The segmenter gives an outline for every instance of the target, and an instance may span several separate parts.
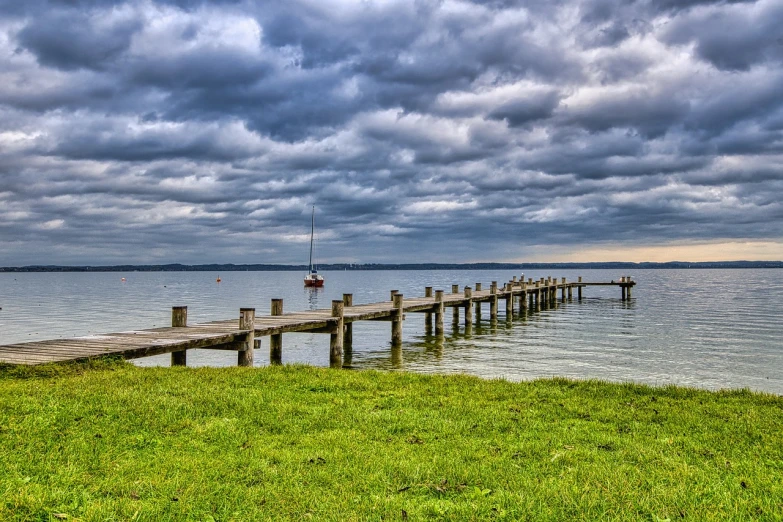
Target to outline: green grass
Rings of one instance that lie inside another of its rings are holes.
[[[138,368],[118,361],[31,369],[13,367],[0,370],[0,520],[295,520],[651,520],[782,520],[783,512],[783,397],[740,391],[718,392],[558,379],[513,383],[465,377],[343,371],[307,367],[239,368]]]

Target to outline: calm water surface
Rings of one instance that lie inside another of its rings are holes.
[[[518,380],[555,376],[641,382],[654,385],[675,384],[713,389],[746,387],[783,395],[783,323],[780,319],[783,294],[783,269],[739,270],[628,270],[530,271],[524,277],[583,277],[585,281],[607,281],[631,274],[637,282],[631,301],[621,302],[619,288],[585,288],[583,300],[557,304],[556,308],[506,318],[502,301],[499,320],[491,323],[486,302],[482,320],[467,331],[462,324],[452,326],[450,309],[445,314],[446,336],[441,341],[425,332],[423,314],[407,314],[402,349],[391,349],[389,322],[360,322],[354,324],[354,346],[346,361],[352,368],[402,370],[426,373],[466,373],[488,378]],[[397,289],[407,296],[421,296],[426,285],[450,291],[451,284],[468,285],[506,281],[521,271],[355,271],[326,273],[326,289],[305,290],[300,272],[231,272],[219,274],[223,281],[217,285],[215,272],[41,273],[0,273],[0,344],[110,332],[170,325],[170,306],[188,305],[189,323],[238,317],[239,307],[255,307],[258,314],[268,314],[271,298],[283,297],[286,311],[329,307],[332,299],[340,299],[343,293],[354,293],[354,304],[387,300],[391,289]],[[328,336],[316,334],[285,334],[282,361],[328,366]],[[188,365],[235,365],[236,352],[195,350],[188,353]],[[263,338],[261,350],[256,351],[256,365],[268,365],[268,338]],[[139,365],[169,365],[170,355],[136,360]]]

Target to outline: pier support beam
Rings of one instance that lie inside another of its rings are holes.
[[[425,327],[426,331],[430,331],[432,328],[432,314],[428,311],[425,315]],[[425,287],[425,292],[424,296],[429,298],[433,296],[433,287],[432,286]]]
[[[465,325],[467,326],[472,325],[473,321],[473,312],[472,289],[470,286],[464,286],[464,294],[466,301],[464,305],[465,309]]]
[[[244,343],[243,350],[238,351],[238,366],[249,367],[253,366],[255,340],[254,330],[255,314],[255,308],[240,308],[239,330],[249,330],[247,334]]]
[[[496,320],[497,318],[498,299],[497,292],[497,281],[492,281],[490,288],[491,299],[490,297],[490,320]]]
[[[453,323],[458,325],[459,321],[459,308],[458,306],[454,306],[452,307],[453,313]],[[459,285],[455,284],[453,284],[451,289],[451,293],[454,294],[458,294],[459,292]]]
[[[626,300],[626,287],[624,283],[625,283],[625,276],[621,276],[621,300],[624,301]]]
[[[577,290],[578,300],[582,301],[582,288],[580,285]],[[581,283],[582,281],[582,276],[579,276],[578,279],[578,283]]]
[[[505,311],[507,320],[511,320],[513,317],[513,292],[511,284],[507,283],[505,286],[506,293],[505,296],[505,305],[506,310]]]
[[[393,304],[395,310],[392,319],[392,323],[391,342],[393,346],[399,346],[402,344],[403,324],[403,295],[398,293],[394,295]]]
[[[443,290],[435,290],[435,335],[439,336],[443,336]]]
[[[330,367],[334,367],[338,368],[342,367],[343,346],[344,336],[344,305],[343,300],[332,300],[331,316],[338,319],[336,324],[330,334]]]
[[[187,306],[178,306],[176,307],[172,307],[172,327],[187,327]],[[183,351],[171,352],[171,366],[186,366],[186,350],[181,350]]]
[[[282,364],[282,334],[274,334],[270,336],[270,364]],[[279,316],[283,314],[283,299],[271,299],[270,314],[273,316]]]
[[[343,343],[344,349],[350,349],[352,346],[352,338],[353,340],[352,331],[352,323],[346,323],[344,326],[344,334]],[[343,299],[344,309],[352,306],[352,294],[343,294]]]
[[[564,276],[562,279],[561,298],[561,299],[564,303],[566,300],[566,294],[567,290],[566,283],[566,279]]]
[[[626,280],[629,284],[629,286],[627,288],[626,295],[628,300],[632,299],[631,298],[631,294],[632,286],[630,283],[631,283],[631,278],[630,276],[626,276]]]
[[[527,307],[527,302],[526,298],[527,292],[527,285],[523,280],[521,283],[521,288],[522,292],[519,298],[519,308],[520,314],[526,311]]]

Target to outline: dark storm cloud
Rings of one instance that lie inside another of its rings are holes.
[[[388,261],[390,252],[405,252],[403,261],[524,259],[526,250],[549,240],[576,247],[614,241],[641,245],[693,239],[781,241],[783,211],[776,195],[783,190],[783,10],[777,1],[561,0],[552,2],[428,0],[285,2],[146,0],[142,2],[79,0],[0,2],[0,264],[134,262],[301,262],[309,208],[316,204],[324,257],[337,261]]]
[[[20,45],[34,54],[42,65],[68,70],[81,68],[96,69],[100,70],[127,51],[133,35],[141,26],[141,22],[136,19],[107,20],[102,23],[83,12],[70,10],[43,13],[18,33],[17,38]]]

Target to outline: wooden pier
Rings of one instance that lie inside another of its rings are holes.
[[[536,280],[515,277],[501,287],[494,281],[485,291],[480,283],[460,289],[458,285],[453,285],[450,293],[426,287],[423,297],[407,298],[393,289],[388,301],[354,306],[351,294],[344,294],[342,300],[332,301],[331,309],[283,313],[283,299],[272,299],[269,316],[255,316],[255,308],[240,308],[239,319],[187,325],[187,307],[172,307],[172,327],[103,334],[54,340],[20,343],[0,346],[0,364],[31,365],[81,360],[105,356],[118,356],[128,359],[171,353],[172,366],[186,365],[186,350],[200,348],[230,350],[238,352],[238,366],[253,366],[254,350],[260,348],[260,337],[270,336],[270,363],[282,363],[283,334],[299,332],[326,333],[330,335],[330,366],[342,367],[343,348],[353,343],[352,323],[358,321],[386,321],[391,323],[391,345],[399,347],[402,343],[403,323],[407,313],[424,313],[426,326],[430,329],[434,320],[434,335],[443,336],[445,308],[452,308],[453,322],[458,324],[462,308],[465,326],[481,316],[481,303],[489,302],[490,320],[497,320],[499,302],[504,300],[506,320],[512,319],[514,311],[539,310],[552,306],[558,301],[572,300],[574,288],[580,301],[583,288],[590,286],[615,286],[620,288],[622,301],[630,299],[635,282],[628,276],[612,282],[583,282],[581,277],[575,282],[550,277]]]

